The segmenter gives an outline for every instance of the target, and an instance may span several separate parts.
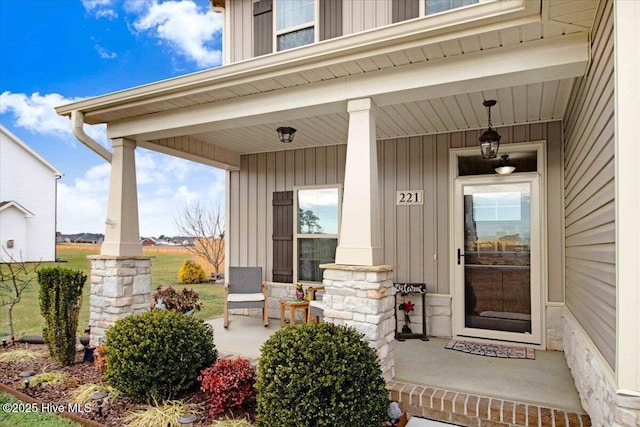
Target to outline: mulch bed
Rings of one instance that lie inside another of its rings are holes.
[[[75,388],[83,384],[91,383],[105,385],[101,374],[97,372],[92,363],[83,362],[83,351],[79,351],[76,355],[76,360],[73,365],[65,367],[51,359],[48,355],[31,361],[19,362],[0,362],[0,384],[36,399],[42,403],[48,403],[65,406],[72,401],[71,397]],[[121,397],[104,405],[102,418],[94,407],[91,412],[82,412],[75,414],[84,419],[94,421],[106,426],[123,426],[125,417],[134,411],[146,409],[147,405],[140,404],[123,397]],[[25,390],[19,373],[26,370],[31,370],[37,373],[56,371],[68,373],[69,377],[64,383],[51,386],[38,386]],[[199,389],[179,397],[183,402],[199,404],[202,409],[196,413],[198,420],[195,426],[209,426],[216,420],[224,417],[212,417],[207,413],[205,396]],[[0,353],[18,349],[39,350],[48,354],[46,346],[30,344],[17,344],[0,348]],[[239,413],[225,415],[230,418],[249,418],[253,421],[255,413],[254,408],[247,408],[247,410]]]

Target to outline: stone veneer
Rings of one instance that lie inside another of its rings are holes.
[[[324,264],[319,267],[324,269],[323,280],[325,291],[323,298],[324,307],[324,320],[335,324],[353,327],[364,334],[364,338],[376,352],[380,361],[383,377],[388,381],[395,376],[393,350],[390,344],[394,339],[395,330],[393,276],[394,266],[351,266],[335,264]]]
[[[640,427],[640,397],[621,394],[616,392],[609,368],[605,361],[599,356],[596,349],[571,313],[567,310],[564,316],[564,345],[565,355],[583,406],[589,415],[594,426],[619,427]]]
[[[118,320],[127,316],[144,312],[150,308],[151,277],[151,257],[145,256],[130,257],[102,256],[89,256],[91,264],[91,285],[89,325],[91,329],[90,334],[90,345],[97,346],[102,342],[106,330]]]

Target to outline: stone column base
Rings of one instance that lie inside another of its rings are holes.
[[[564,350],[568,365],[570,369],[584,409],[589,414],[593,426],[630,427],[636,427],[640,425],[640,396],[625,395],[616,391],[613,373],[570,311],[566,309],[564,317]]]
[[[145,256],[124,257],[99,255],[89,257],[91,264],[91,287],[89,323],[90,329],[90,345],[95,346],[102,344],[106,330],[118,320],[127,316],[144,312],[150,308],[151,279],[151,257]]]
[[[393,282],[393,271],[395,267],[386,265],[376,266],[353,266],[334,264],[325,264],[320,266],[324,271],[324,279],[325,293],[323,297],[324,309],[324,320],[331,323],[353,327],[364,334],[364,338],[376,352],[380,361],[383,376],[387,382],[395,376],[393,348],[390,344],[393,340],[395,331]]]

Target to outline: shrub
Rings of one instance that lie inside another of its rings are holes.
[[[97,372],[101,374],[105,374],[107,369],[106,352],[106,347],[104,343],[95,348],[94,353],[94,367]]]
[[[197,386],[196,380],[201,370],[213,363],[218,355],[213,343],[213,329],[203,321],[169,310],[154,310],[137,315],[131,316],[118,320],[106,333],[106,353],[107,369],[105,378],[109,384],[134,400],[164,400]]]
[[[38,271],[38,281],[40,285],[39,297],[41,313],[44,318],[43,337],[52,358],[66,366],[74,362],[75,356],[76,334],[83,287],[88,277],[83,272],[62,268],[43,268]]]
[[[156,289],[151,298],[157,303],[161,298],[166,308],[166,309],[175,310],[181,313],[187,313],[191,311],[200,310],[201,306],[199,295],[195,290],[183,288],[179,291],[170,286],[161,286]]]
[[[201,389],[206,395],[209,406],[209,413],[214,416],[222,413],[228,410],[240,407],[254,399],[256,392],[254,387],[255,381],[255,370],[248,359],[240,357],[230,359],[223,359],[219,360],[212,366],[204,370],[197,380],[202,383]]]
[[[381,425],[385,419],[389,400],[376,354],[355,329],[327,323],[287,327],[278,331],[263,344],[259,362],[257,387],[257,416],[258,426],[269,427],[280,427],[333,426],[348,425],[358,427]]]
[[[204,283],[206,279],[206,276],[204,271],[200,265],[190,260],[185,260],[179,272],[178,276],[180,283],[189,284],[195,284]]]

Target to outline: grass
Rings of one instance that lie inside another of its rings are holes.
[[[37,412],[26,413],[25,411],[17,412],[0,409],[0,426],[25,427],[30,427],[34,426],[43,427],[75,427],[81,425],[52,414]],[[15,404],[15,410],[20,409],[17,405],[22,402],[5,393],[0,393],[0,407],[4,407],[5,404]],[[13,409],[10,405],[7,409]]]
[[[152,258],[151,270],[152,282],[152,291],[159,285],[170,285],[179,288],[185,287],[192,288],[199,293],[202,304],[202,309],[194,314],[195,318],[207,319],[221,315],[223,311],[223,298],[224,292],[222,286],[213,284],[185,285],[179,284],[177,278],[180,267],[185,260],[190,258],[191,254],[181,253],[153,253]],[[21,302],[16,305],[13,311],[15,336],[19,337],[25,335],[41,335],[44,322],[41,316],[38,298],[39,288],[38,282],[34,281],[23,294]],[[88,277],[84,288],[78,326],[78,332],[81,336],[88,325],[90,288],[90,263],[86,256],[99,254],[96,250],[74,249],[58,249],[57,256],[69,262],[63,263],[42,263],[40,267],[58,266],[83,271]],[[0,333],[7,331],[6,307],[2,307],[0,314]]]

